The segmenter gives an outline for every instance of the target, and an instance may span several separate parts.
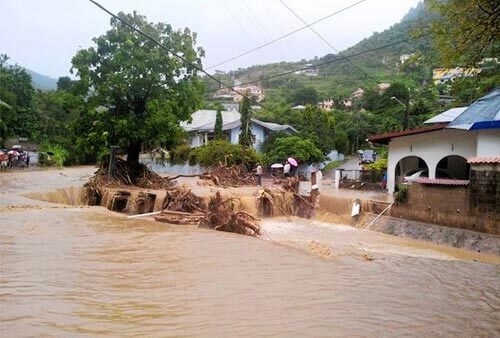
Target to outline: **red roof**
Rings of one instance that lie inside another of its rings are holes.
[[[423,133],[444,129],[447,124],[445,123],[443,124],[437,124],[413,129],[402,131],[398,131],[392,132],[376,135],[370,136],[368,139],[370,142],[383,144],[387,144],[390,140],[390,139],[409,135],[413,135]]]
[[[422,184],[438,185],[459,186],[464,186],[469,184],[469,180],[446,179],[435,179],[425,178],[421,178],[416,181],[416,182]]]
[[[473,157],[468,159],[468,163],[473,164],[500,164],[500,156],[492,156],[490,157]]]

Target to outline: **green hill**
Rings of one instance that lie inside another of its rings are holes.
[[[41,74],[26,68],[26,72],[31,76],[33,86],[37,89],[49,91],[47,90],[56,90],[57,88],[57,79],[52,78],[48,76]]]
[[[268,100],[272,101],[295,89],[306,86],[315,88],[322,98],[331,97],[335,98],[344,97],[360,86],[373,87],[380,82],[409,81],[399,71],[399,65],[400,55],[420,52],[428,60],[432,63],[432,46],[430,36],[424,35],[415,39],[415,32],[429,24],[432,17],[422,2],[404,16],[400,22],[379,33],[375,33],[349,48],[337,54],[329,54],[309,60],[298,62],[285,62],[254,66],[234,71],[234,78],[243,83],[261,80],[285,72],[301,68],[308,64],[318,65],[318,76],[307,76],[303,74],[291,74],[259,82],[258,84],[266,89]],[[219,88],[215,83],[207,83],[208,92],[212,93]],[[220,75],[227,83],[229,76]],[[345,60],[346,56],[360,54],[349,59]],[[382,46],[395,44],[387,48],[377,49]],[[412,39],[403,43],[393,44],[408,39]],[[364,53],[372,49],[376,49],[372,52]]]

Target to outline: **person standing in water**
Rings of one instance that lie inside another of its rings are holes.
[[[262,179],[263,169],[260,163],[258,163],[256,169],[256,171],[257,185],[260,186],[262,185]]]
[[[287,161],[284,166],[283,168],[283,172],[285,177],[290,177],[290,172],[291,166],[289,162]]]

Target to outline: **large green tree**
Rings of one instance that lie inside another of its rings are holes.
[[[244,96],[240,106],[240,110],[241,118],[240,117],[241,125],[241,130],[239,136],[239,144],[245,147],[250,147],[254,144],[255,137],[252,133],[251,126],[251,120],[252,116],[250,99],[246,96]]]
[[[302,163],[311,163],[324,161],[325,157],[323,153],[310,139],[298,136],[284,136],[276,139],[273,149],[267,153],[271,162],[284,162],[288,157],[292,157]]]
[[[309,139],[325,154],[331,150],[335,149],[335,122],[332,113],[321,109],[316,106],[308,105],[302,114],[298,125],[301,135]]]
[[[35,91],[32,85],[31,77],[22,67],[7,65],[8,57],[2,54],[0,57],[0,99],[3,103],[0,104],[0,143],[3,143],[9,137],[17,136],[31,138],[34,134],[34,132],[38,125],[39,117],[35,108]]]
[[[108,144],[118,144],[127,150],[127,161],[132,164],[137,164],[141,147],[161,144],[168,146],[177,142],[180,129],[179,121],[190,119],[190,114],[201,106],[203,88],[196,66],[201,67],[201,57],[205,54],[201,48],[195,48],[196,34],[187,29],[175,31],[169,24],[148,22],[145,17],[135,12],[131,14],[119,13],[118,16],[133,26],[148,34],[168,48],[169,53],[150,40],[131,29],[115,18],[111,19],[111,29],[103,35],[93,39],[95,46],[79,51],[72,59],[73,68],[80,80],[77,85],[84,89],[89,105],[93,107],[103,106],[108,109],[97,114],[94,109],[88,109],[89,117],[80,119],[90,125],[78,129],[84,132],[82,138],[87,140],[97,139],[101,142],[104,138]],[[188,62],[184,62],[174,55],[180,55]]]
[[[496,0],[427,0],[431,7],[439,16],[432,25],[431,31],[433,34],[434,43],[441,55],[443,63],[448,66],[455,66],[461,64],[467,64],[471,65],[479,61],[484,57],[493,56],[497,56],[500,49],[500,2]]]

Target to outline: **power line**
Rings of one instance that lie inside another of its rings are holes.
[[[92,3],[105,12],[109,15],[116,19],[126,26],[144,37],[148,39],[157,45],[162,49],[170,53],[182,61],[186,64],[194,68],[203,73],[211,79],[230,90],[250,100],[250,97],[232,87],[232,86],[226,84],[222,81],[210,74],[197,64],[188,61],[182,56],[177,54],[172,50],[165,46],[157,40],[146,33],[135,27],[122,18],[113,13],[104,7],[100,4],[93,0],[88,0]],[[269,111],[271,111],[268,107],[256,101],[256,104]]]
[[[238,25],[247,36],[248,38],[254,42],[256,42],[248,32],[246,29],[235,16],[226,6],[222,0],[219,0],[219,1],[224,8],[232,18]]]
[[[282,0],[280,0],[280,3],[287,9],[297,18],[303,23],[316,35],[334,51],[334,52],[339,53],[339,51],[327,40],[321,35],[309,24],[292,9]],[[361,72],[368,78],[378,83],[378,80],[371,76],[365,71],[349,59],[347,59],[347,61]]]
[[[259,46],[253,48],[245,52],[239,54],[223,61],[219,63],[206,68],[206,70],[209,70],[231,61],[235,60],[241,57],[249,54],[260,49],[270,45],[285,38],[305,29],[309,26],[304,26],[279,37],[272,40]],[[308,25],[311,26],[323,21],[331,17],[341,13],[368,0],[361,0],[330,14],[315,21]]]
[[[394,42],[377,47],[367,50],[356,53],[346,56],[337,58],[327,61],[316,64],[317,65],[308,66],[292,70],[281,73],[257,80],[246,82],[239,85],[242,86],[253,84],[260,82],[265,81],[276,78],[295,73],[296,72],[302,71],[315,68],[334,63],[343,61],[355,57],[390,47],[413,40],[415,38],[408,38]],[[427,34],[423,34],[422,36],[417,38],[420,38]]]
[[[267,5],[266,0],[261,0],[262,4],[261,3],[262,6],[265,10],[267,14],[271,19],[271,20],[277,28],[278,31],[280,35],[283,35],[283,31],[281,27],[275,17],[271,12]],[[293,51],[294,57],[298,59],[298,54],[296,49],[295,48],[288,39],[285,39],[285,41],[288,46],[290,51]]]

